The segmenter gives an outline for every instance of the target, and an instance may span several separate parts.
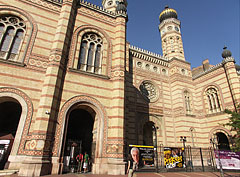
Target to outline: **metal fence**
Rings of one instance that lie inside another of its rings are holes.
[[[185,167],[186,168],[176,169],[178,168],[172,169],[166,169],[164,165],[164,147],[162,144],[159,148],[158,146],[158,152],[159,156],[158,159],[158,164],[160,171],[204,171],[216,171],[216,164],[213,150],[211,149],[213,148],[199,148],[195,147],[187,146],[184,152],[185,158],[184,156],[185,163],[184,161]]]

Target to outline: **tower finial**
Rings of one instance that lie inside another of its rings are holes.
[[[225,58],[233,56],[232,55],[231,51],[227,50],[227,47],[225,45],[223,49],[225,50],[222,52],[222,57]]]

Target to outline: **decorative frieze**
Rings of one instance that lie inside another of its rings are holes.
[[[168,60],[169,62],[168,58],[166,58],[158,54],[156,54],[152,52],[146,50],[133,46],[130,45],[130,52],[134,58],[135,57],[158,65],[161,65],[167,67],[169,66]]]
[[[40,6],[47,8],[54,11],[60,12],[61,10],[61,1],[59,0],[59,3],[58,0],[27,0],[29,1]],[[24,2],[26,2],[25,0]]]
[[[123,145],[121,144],[108,144],[107,147],[107,154],[122,154],[123,152]]]

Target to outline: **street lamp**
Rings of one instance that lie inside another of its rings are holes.
[[[185,144],[187,140],[186,141],[186,136],[180,136],[180,141],[184,142],[183,143],[184,151],[183,155],[184,153],[184,162],[186,170],[187,170],[186,157]]]
[[[154,144],[155,150],[156,164],[156,170],[158,174],[158,158],[157,145],[157,131],[158,127],[156,127],[153,125],[152,124],[152,128],[154,132],[155,138],[155,143]]]
[[[216,146],[216,150],[218,155],[218,159],[220,170],[220,176],[223,177],[224,177],[224,175],[221,162],[220,158],[220,154],[218,146],[219,144],[218,140],[216,144],[216,136],[214,133],[214,138],[212,139],[211,137],[210,142],[211,144],[212,142],[213,148],[214,151],[214,144]]]

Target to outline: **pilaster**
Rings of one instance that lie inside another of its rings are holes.
[[[226,76],[228,80],[229,85],[232,95],[233,100],[233,104],[234,104],[236,108],[239,103],[240,105],[240,84],[239,77],[238,77],[235,65],[235,61],[233,57],[227,57],[229,58],[225,58],[222,63],[223,63],[224,68],[226,73]]]
[[[33,130],[32,138],[25,142],[25,148],[28,148],[29,152],[29,157],[23,162],[19,172],[19,176],[37,176],[50,174],[53,171],[57,171],[52,169],[52,163],[50,159],[54,136],[57,116],[61,99],[62,90],[65,74],[68,52],[69,47],[72,33],[74,25],[74,21],[77,8],[77,0],[63,0],[61,11],[59,17],[55,35],[52,46],[42,88],[41,97],[37,109],[37,113]]]
[[[108,132],[108,139],[109,139],[107,147],[107,152],[112,159],[108,166],[112,169],[108,169],[108,174],[124,174],[124,168],[125,164],[123,162],[124,153],[123,149],[124,145],[124,84],[125,72],[126,38],[126,17],[119,16],[116,18],[115,37],[114,35],[115,40],[113,42],[112,70],[112,99],[111,104],[112,108],[111,113],[111,119],[109,119]]]

